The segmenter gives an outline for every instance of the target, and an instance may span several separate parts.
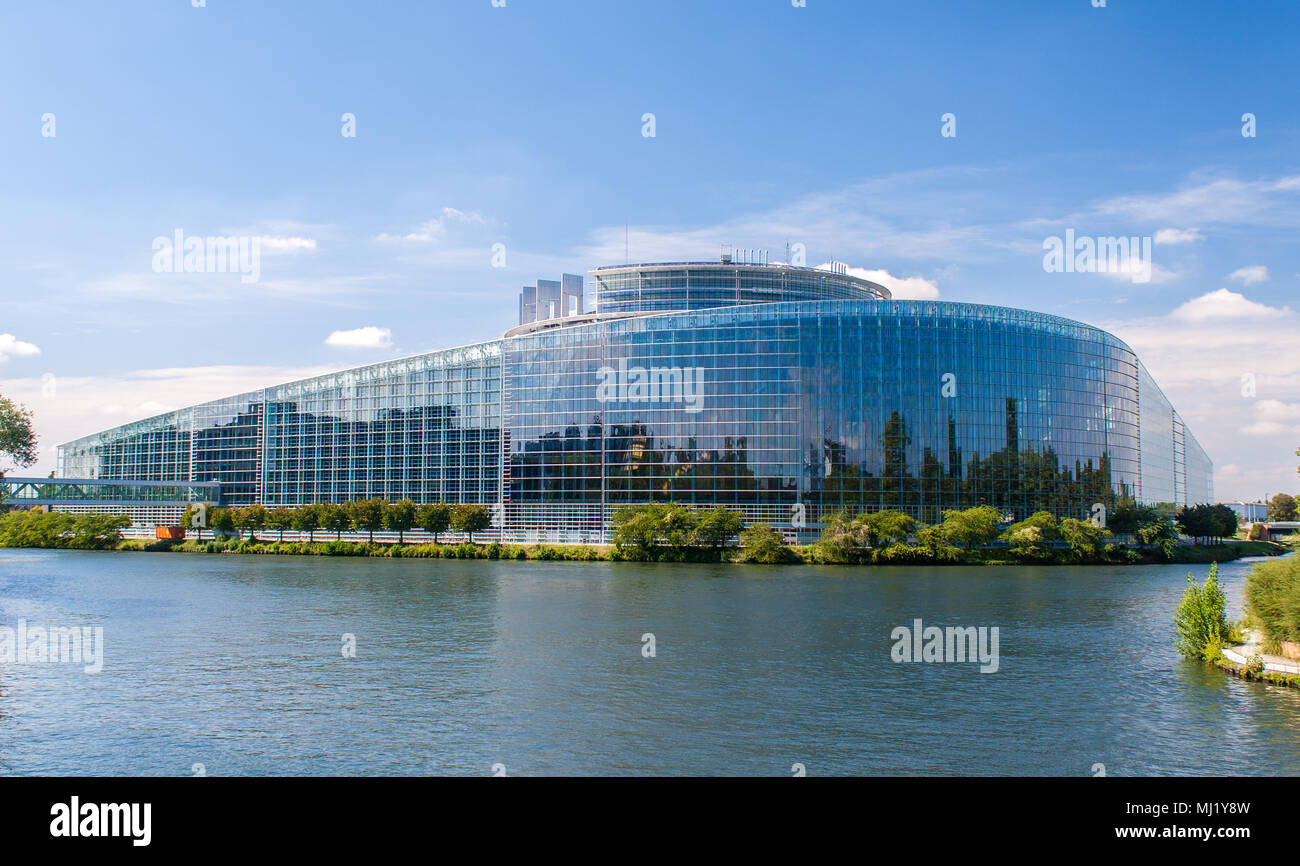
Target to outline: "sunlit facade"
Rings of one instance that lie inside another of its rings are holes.
[[[504,541],[608,542],[611,515],[623,504],[671,500],[697,506],[727,505],[776,526],[791,539],[810,540],[827,512],[896,509],[933,523],[944,509],[989,504],[1018,519],[1040,509],[1080,519],[1126,495],[1147,502],[1213,502],[1212,464],[1131,349],[1110,334],[1079,322],[1022,310],[950,302],[894,300],[883,287],[836,271],[726,262],[623,266],[592,271],[596,310],[582,313],[581,278],[541,282],[520,294],[520,324],[497,340],[344,371],[183,409],[67,443],[59,448],[59,476],[220,482],[222,503],[283,506],[371,497],[488,504]]]

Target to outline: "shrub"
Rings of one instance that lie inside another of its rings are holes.
[[[1282,641],[1300,641],[1300,557],[1293,556],[1257,563],[1248,574],[1245,590],[1245,610],[1258,624],[1268,646],[1275,647]]]
[[[1198,585],[1190,572],[1187,577],[1187,587],[1175,613],[1175,648],[1187,658],[1200,658],[1210,661],[1217,661],[1221,654],[1223,643],[1229,632],[1226,616],[1226,600],[1218,579],[1218,568],[1216,562],[1211,568],[1203,585]]]
[[[740,561],[749,563],[770,564],[782,564],[797,561],[798,557],[784,542],[783,538],[769,523],[752,523],[740,533],[741,549]]]

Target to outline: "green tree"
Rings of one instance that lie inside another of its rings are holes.
[[[248,531],[250,540],[256,541],[256,532],[266,525],[268,516],[267,508],[259,504],[254,504],[237,509],[235,516],[235,522],[238,529]]]
[[[399,544],[404,544],[404,532],[413,528],[416,524],[417,510],[416,504],[408,499],[402,499],[387,506],[384,513],[384,524],[387,529],[399,532]]]
[[[622,557],[639,560],[651,560],[657,558],[657,548],[661,527],[661,523],[658,506],[632,505],[618,508],[611,517],[612,534],[616,549]]]
[[[486,506],[479,504],[459,504],[452,510],[451,519],[451,527],[458,531],[466,532],[470,543],[473,543],[473,532],[488,529],[492,524],[492,518],[490,510]]]
[[[1105,528],[1094,526],[1090,521],[1083,521],[1073,518],[1066,518],[1060,521],[1060,536],[1069,545],[1071,557],[1083,561],[1094,561],[1102,558],[1105,551],[1105,538],[1108,533]]]
[[[861,520],[849,518],[843,511],[837,511],[824,516],[821,521],[822,529],[818,540],[813,547],[814,558],[819,562],[840,563],[849,563],[862,561],[871,545],[868,528]]]
[[[1060,526],[1054,515],[1046,511],[1039,511],[1022,521],[1015,523],[999,536],[1009,543],[1012,551],[1022,558],[1031,559],[1042,559],[1050,556],[1051,546],[1061,538]]]
[[[1188,586],[1176,610],[1174,618],[1175,630],[1174,647],[1185,657],[1216,661],[1220,658],[1224,642],[1228,636],[1229,628],[1226,618],[1226,599],[1218,579],[1218,565],[1213,563],[1204,585],[1197,585],[1192,574],[1187,575]]]
[[[314,541],[314,532],[321,527],[322,519],[322,511],[319,504],[308,504],[292,510],[292,526],[295,531],[308,533],[309,543]]]
[[[933,560],[941,562],[954,560],[958,558],[958,549],[951,544],[942,525],[925,526],[918,530],[917,535],[918,544]]]
[[[337,503],[327,502],[319,504],[321,520],[321,526],[327,530],[336,532],[336,540],[341,540],[341,532],[351,527],[351,517],[347,508]]]
[[[369,532],[369,540],[372,544],[374,532],[383,528],[387,504],[384,500],[376,498],[357,500],[348,503],[347,510],[353,527],[361,531]]]
[[[984,505],[962,510],[944,510],[942,527],[945,537],[952,543],[962,548],[969,549],[986,545],[997,537],[999,524],[1001,517],[998,511],[991,506]]]
[[[1151,521],[1141,524],[1136,531],[1136,536],[1141,544],[1158,549],[1165,560],[1170,559],[1178,542],[1179,534],[1174,522],[1165,515],[1157,514]]]
[[[1136,534],[1143,528],[1168,519],[1166,515],[1154,507],[1137,503],[1130,499],[1123,499],[1117,503],[1115,508],[1111,512],[1107,521],[1107,527],[1111,532],[1126,534]]]
[[[220,531],[223,535],[235,532],[237,525],[235,509],[227,507],[216,507],[209,510],[209,525],[216,531]]]
[[[200,507],[196,504],[188,504],[184,510],[180,518],[180,525],[187,530],[194,529],[197,534],[197,540],[202,541],[202,527],[196,526],[194,524],[196,518],[200,512]]]
[[[84,513],[75,515],[72,520],[70,546],[80,549],[108,549],[116,546],[122,539],[121,530],[131,526],[133,521],[125,514]]]
[[[1268,501],[1267,520],[1271,522],[1278,521],[1296,521],[1297,509],[1296,499],[1288,494],[1280,493],[1275,495]]]
[[[874,513],[859,515],[856,520],[864,527],[870,546],[877,546],[905,542],[917,530],[917,523],[910,515],[894,510],[883,510]]]
[[[74,522],[70,514],[55,512],[45,512],[38,508],[10,512],[0,516],[0,546],[36,548],[59,548],[67,546],[69,540],[65,536],[72,528]]]
[[[425,531],[431,533],[434,537],[434,542],[438,544],[440,534],[450,528],[451,514],[451,508],[444,503],[439,502],[422,505],[417,509],[416,520],[418,526]]]
[[[741,558],[744,562],[767,564],[780,564],[794,562],[798,557],[785,543],[780,533],[767,523],[759,522],[751,524],[740,532]]]
[[[8,456],[18,468],[30,466],[38,459],[38,441],[33,427],[34,421],[30,410],[0,395],[0,456]],[[5,469],[0,465],[0,477],[4,476]]]
[[[700,516],[692,531],[691,540],[695,543],[718,550],[726,547],[731,539],[741,532],[743,525],[742,517],[739,513],[721,505],[717,505]]]
[[[278,532],[278,541],[283,542],[284,532],[292,528],[295,514],[294,510],[286,508],[277,508],[269,511],[266,520],[268,526],[272,529]]]

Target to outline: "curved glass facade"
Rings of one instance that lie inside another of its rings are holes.
[[[785,266],[720,263],[674,263],[607,267],[593,270],[597,313],[610,313],[692,310],[771,302],[854,299],[889,299],[890,293],[884,287],[864,279],[826,270]]]
[[[591,320],[297,382],[189,408],[61,446],[59,475],[221,481],[223,503],[289,505],[367,497],[498,504],[498,530],[507,541],[607,542],[610,515],[624,504],[668,499],[700,506],[725,504],[807,541],[828,511],[898,509],[933,523],[944,509],[989,504],[1018,519],[1038,510],[1079,518],[1125,494],[1148,502],[1212,502],[1212,464],[1131,350],[1114,336],[1078,322],[1022,310],[948,302],[886,300],[861,291],[852,299],[755,303]],[[748,266],[750,271],[799,270]]]

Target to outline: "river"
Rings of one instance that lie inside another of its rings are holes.
[[[1047,775],[1300,774],[1300,691],[1242,681],[1175,655],[1170,620],[1190,570],[1203,579],[1208,566],[1074,567],[782,567],[251,556],[0,550],[0,625],[103,627],[103,670],[88,674],[81,664],[0,664],[0,774],[205,775],[793,775],[801,764],[807,775]],[[979,664],[895,663],[891,631],[919,619],[926,625],[999,628],[998,670],[981,674]],[[1222,566],[1232,616],[1239,614],[1247,560]],[[355,641],[355,657],[345,657],[346,634]]]

